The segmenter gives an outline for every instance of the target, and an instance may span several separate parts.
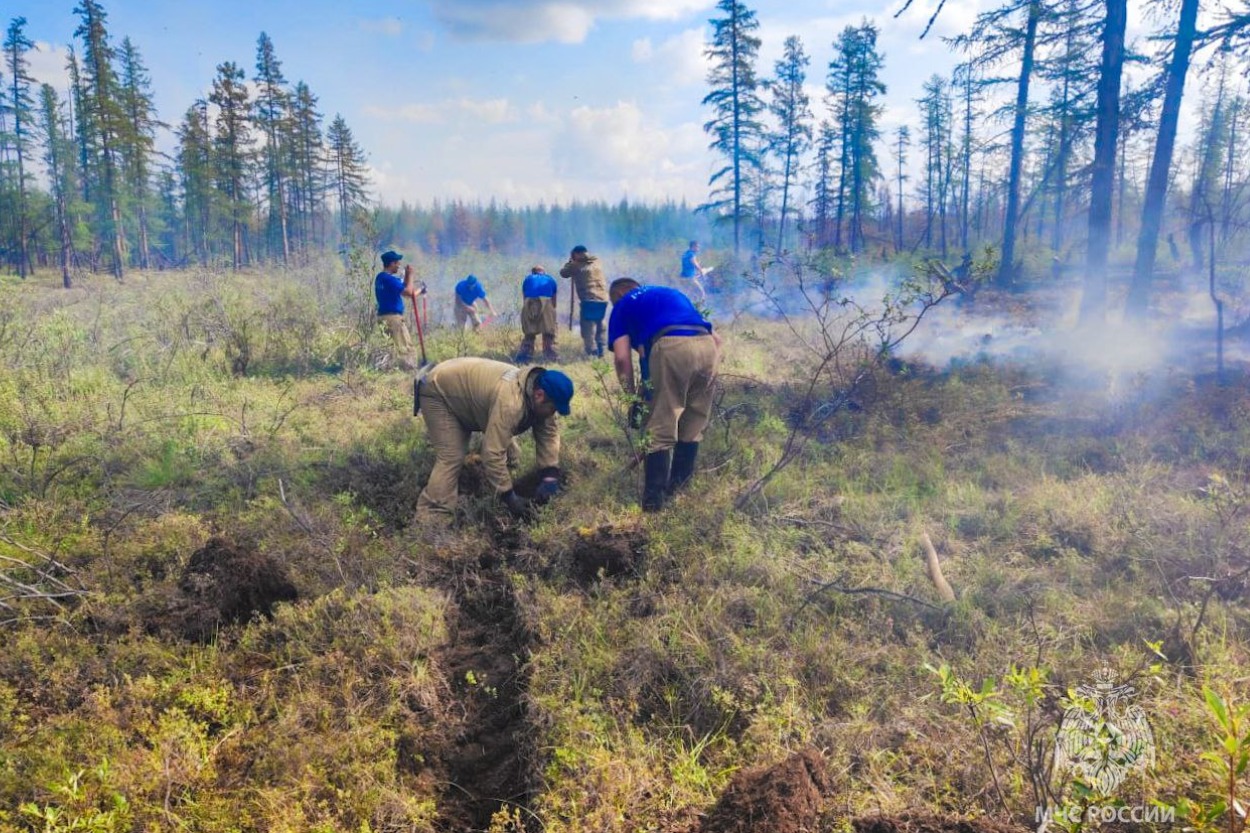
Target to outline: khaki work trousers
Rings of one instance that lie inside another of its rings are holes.
[[[392,341],[396,356],[403,365],[408,366],[413,365],[413,358],[414,346],[403,316],[398,314],[379,315],[379,320],[383,323]]]
[[[660,338],[652,345],[649,360],[650,381],[653,391],[650,413],[645,429],[650,438],[649,453],[673,448],[677,442],[700,442],[710,417],[717,369],[721,355],[712,335],[700,336],[668,336]]]
[[[459,476],[467,454],[472,431],[464,426],[448,407],[443,398],[423,385],[420,391],[420,412],[425,421],[428,441],[435,452],[435,463],[427,483],[419,496],[416,513],[418,522],[440,520],[445,523],[452,522],[458,501]],[[507,460],[509,468],[516,468],[520,461],[520,448],[514,436],[507,450]]]
[[[462,330],[466,322],[471,322],[474,329],[476,330],[480,328],[482,323],[476,308],[471,306],[466,305],[457,300],[455,304],[455,320],[457,328]]]

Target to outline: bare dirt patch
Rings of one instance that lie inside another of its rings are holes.
[[[814,833],[819,823],[824,794],[829,785],[823,761],[818,752],[809,747],[772,766],[741,771],[734,776],[714,806],[702,820],[698,829],[699,833]]]
[[[856,833],[1023,833],[1023,828],[1004,822],[984,818],[964,819],[920,813],[909,813],[895,816],[877,816],[856,818],[851,822]]]
[[[588,584],[602,577],[609,578],[625,575],[636,576],[641,568],[646,546],[646,538],[636,529],[604,525],[596,529],[586,528],[577,531],[575,539],[569,551],[570,573],[579,583]]]

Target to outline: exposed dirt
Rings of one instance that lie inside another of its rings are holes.
[[[896,816],[877,816],[856,818],[852,822],[853,828],[858,833],[1022,833],[1023,828],[1004,822],[984,818],[970,819],[963,819],[919,813],[907,813]]]
[[[740,771],[732,779],[716,803],[699,824],[699,833],[814,833],[818,826],[824,794],[829,785],[822,757],[809,747],[772,766]]]
[[[641,566],[646,546],[645,537],[637,530],[604,525],[596,529],[580,529],[570,550],[571,574],[581,584],[590,584],[601,576],[609,578],[624,575],[636,575]]]
[[[192,555],[179,580],[176,591],[164,606],[149,610],[143,620],[150,631],[174,634],[189,641],[210,642],[221,625],[245,622],[257,614],[270,616],[276,603],[297,600],[298,594],[283,565],[271,556],[215,536]]]

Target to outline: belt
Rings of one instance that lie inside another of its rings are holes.
[[[700,325],[679,325],[666,326],[660,330],[653,336],[648,344],[648,353],[657,341],[664,337],[681,333],[692,335],[710,335],[712,331]]]

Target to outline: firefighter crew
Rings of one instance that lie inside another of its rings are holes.
[[[484,288],[476,276],[471,274],[463,280],[457,283],[454,288],[455,304],[455,321],[458,330],[463,330],[465,323],[471,321],[474,331],[480,329],[482,323],[475,303],[479,300],[484,302],[491,316],[495,316],[496,312],[488,299]]]
[[[659,511],[666,500],[685,485],[693,473],[699,444],[710,417],[716,372],[720,359],[720,338],[683,292],[664,286],[643,286],[629,277],[614,281],[609,289],[613,305],[608,332],[617,376],[625,392],[638,396],[631,351],[638,351],[644,398],[650,401],[644,429],[648,439],[642,509],[649,512]],[[640,428],[640,400],[631,411],[631,423]]]
[[[607,286],[602,267],[597,257],[589,253],[585,245],[577,245],[571,250],[569,259],[559,272],[560,276],[572,280],[579,303],[580,330],[586,355],[603,357],[604,353],[604,322],[608,301]]]
[[[399,264],[403,255],[392,250],[381,254],[383,270],[376,275],[374,284],[378,318],[385,326],[392,340],[395,355],[401,367],[409,371],[416,367],[414,346],[404,319],[404,296],[414,301],[420,293],[413,284],[411,263],[405,266],[402,281],[398,274]]]
[[[514,437],[530,430],[534,436],[540,481],[535,500],[542,503],[554,496],[559,486],[560,435],[556,414],[568,416],[574,389],[572,381],[563,372],[537,367],[525,369],[501,362],[477,357],[462,357],[438,363],[419,384],[418,403],[437,460],[417,503],[417,521],[452,520],[458,500],[458,480],[472,431],[482,432],[481,457],[485,475],[500,501],[515,516],[525,515],[529,503],[515,493],[507,462],[509,449]]]
[[[551,362],[559,359],[555,349],[557,328],[557,282],[540,266],[534,266],[522,284],[523,302],[521,320],[523,339],[514,360],[521,365],[530,361],[534,353],[536,336],[542,335],[543,360]]]

